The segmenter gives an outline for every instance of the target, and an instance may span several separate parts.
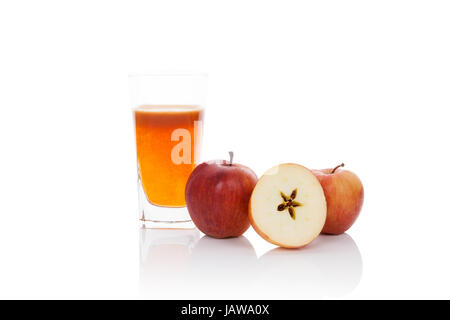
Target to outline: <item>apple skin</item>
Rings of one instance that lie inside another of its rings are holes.
[[[249,228],[250,224],[248,213],[248,205],[250,197],[258,179],[256,174],[248,167],[234,163],[230,166],[230,162],[223,160],[214,160],[200,164],[194,169],[189,178],[186,185],[185,194],[186,204],[192,220],[199,230],[212,237],[219,238],[237,237],[241,235]]]
[[[322,230],[322,234],[332,234],[337,235],[346,232],[354,223],[359,215],[363,204],[364,196],[364,189],[361,181],[356,174],[350,171],[337,168],[333,174],[333,169],[312,170],[321,184],[327,201],[327,216],[325,224]]]

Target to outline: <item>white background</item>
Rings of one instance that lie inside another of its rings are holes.
[[[450,4],[446,1],[50,1],[5,1],[0,3],[0,298],[330,298],[450,298],[449,211],[448,207],[450,172],[448,110],[450,103]],[[242,239],[216,241],[208,238],[191,241],[200,235],[144,234],[137,222],[137,198],[134,138],[128,91],[128,73],[157,70],[205,71],[209,74],[208,110],[205,121],[203,159],[226,158],[228,150],[235,150],[235,161],[251,167],[259,175],[272,166],[284,162],[296,162],[311,168],[331,167],[343,161],[364,182],[366,198],[359,220],[343,237],[321,237],[302,251],[275,250],[250,229]],[[156,236],[148,251],[141,239]]]

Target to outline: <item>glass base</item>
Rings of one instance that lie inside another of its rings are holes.
[[[168,221],[162,221],[144,220],[140,220],[141,226],[141,228],[146,229],[195,229],[195,225],[194,224],[191,220],[183,221],[172,222]]]
[[[139,218],[143,228],[154,228],[177,229],[190,229],[195,228],[188,211],[186,207],[164,207],[155,205],[149,202],[145,193],[144,192],[140,179],[138,180],[139,198]]]

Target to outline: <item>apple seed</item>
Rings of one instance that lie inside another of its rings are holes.
[[[282,203],[278,205],[277,210],[279,211],[283,211],[288,208],[288,211],[292,219],[295,220],[296,217],[294,207],[298,207],[303,205],[299,202],[293,200],[297,197],[297,188],[291,192],[291,193],[290,197],[286,196],[283,192],[280,191],[280,194],[283,200],[283,202]]]

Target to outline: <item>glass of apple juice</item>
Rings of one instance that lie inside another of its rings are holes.
[[[132,109],[135,128],[137,163],[139,206],[139,218],[144,227],[155,228],[192,228],[193,224],[186,207],[185,196],[185,185],[190,174],[198,163],[203,125],[207,77],[203,74],[131,74],[129,79]]]

